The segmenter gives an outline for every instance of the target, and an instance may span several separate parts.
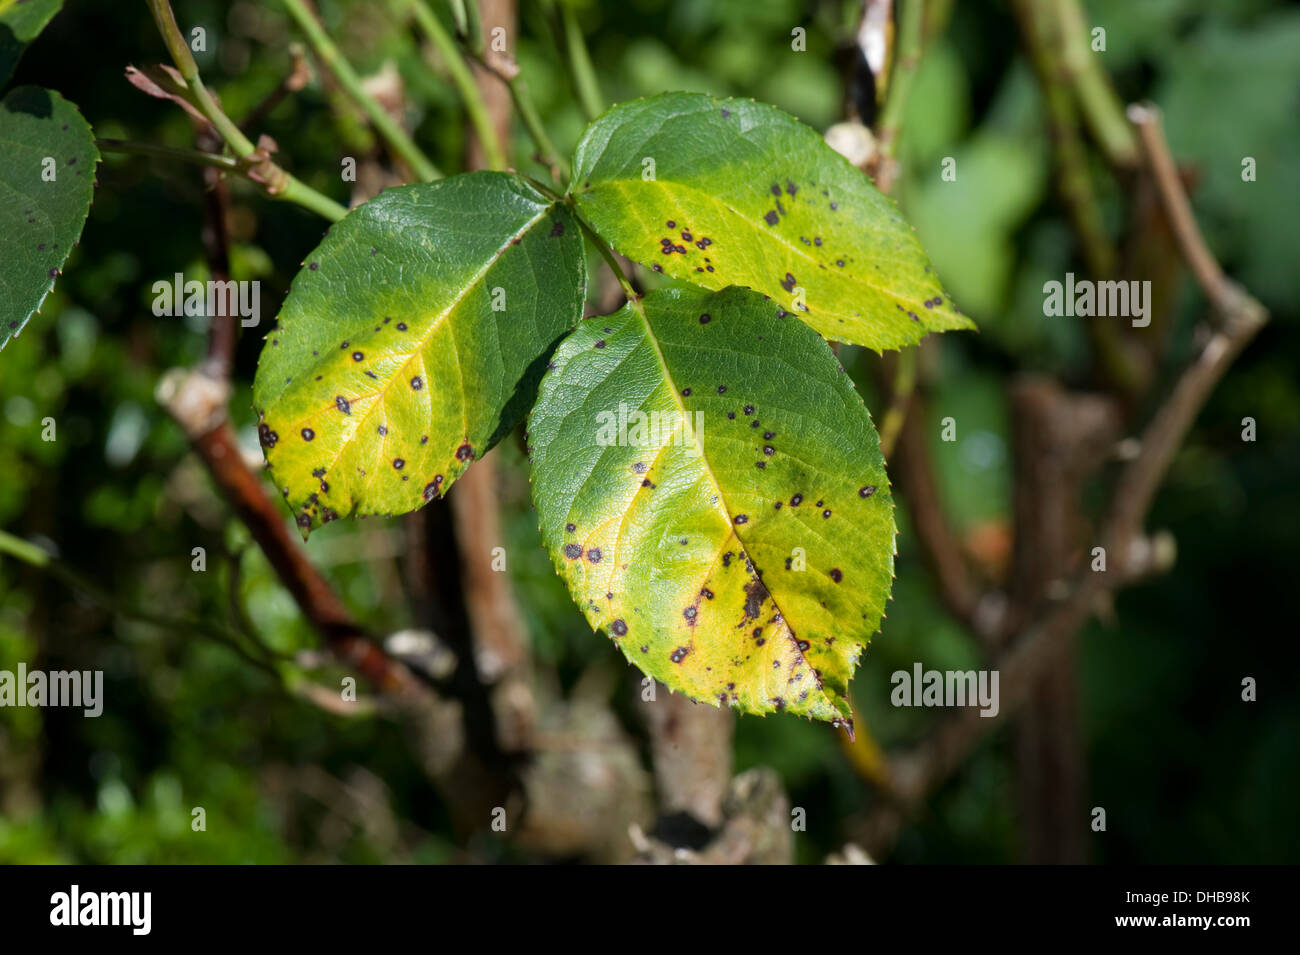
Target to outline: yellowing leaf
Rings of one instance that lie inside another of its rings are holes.
[[[572,192],[580,214],[621,253],[661,273],[711,289],[740,285],[760,291],[796,314],[828,339],[862,345],[881,351],[916,343],[928,332],[975,327],[948,300],[911,228],[869,179],[826,145],[818,133],[775,107],[739,99],[717,99],[703,94],[669,93],[618,105],[590,125],[575,152]]]
[[[254,386],[260,436],[272,473],[305,533],[318,524],[352,514],[391,514],[412,511],[445,491],[473,460],[494,445],[526,412],[550,349],[580,317],[585,290],[585,267],[578,228],[569,212],[514,175],[485,172],[389,190],[349,214],[308,258],[264,347]]]
[[[877,630],[892,583],[895,526],[890,492],[876,432],[858,394],[821,336],[757,294],[737,287],[715,292],[683,286],[660,290],[612,315],[585,320],[557,349],[529,422],[534,495],[545,545],[590,624],[608,633],[631,662],[671,688],[701,700],[757,714],[780,710],[830,722],[849,720],[848,683],[863,647]]]

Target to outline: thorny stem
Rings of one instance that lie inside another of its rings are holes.
[[[411,169],[421,180],[430,181],[442,178],[441,172],[379,103],[365,90],[361,80],[302,0],[282,0],[285,7],[306,35],[311,46],[355,103],[365,112],[376,129],[389,146]]]
[[[431,10],[425,0],[411,0],[411,8],[418,24],[434,46],[445,65],[462,99],[468,116],[492,169],[505,169],[507,161],[503,146],[489,115],[486,103],[454,40]]]
[[[98,139],[95,144],[101,151],[177,160],[221,169],[249,180],[270,198],[295,203],[333,222],[337,222],[346,216],[348,209],[286,173],[287,178],[280,189],[273,191],[271,186],[250,175],[252,167],[228,156],[196,150],[110,139]]]
[[[230,173],[241,174],[241,168],[238,160],[230,156],[197,150],[113,139],[102,139],[96,139],[96,146],[102,152],[111,152],[144,156],[155,158],[172,159],[220,169]]]

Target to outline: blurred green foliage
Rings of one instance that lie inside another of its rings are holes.
[[[1273,321],[1221,385],[1175,463],[1149,525],[1171,529],[1180,548],[1176,570],[1122,595],[1115,625],[1090,624],[1081,638],[1091,805],[1107,806],[1111,829],[1095,843],[1097,861],[1296,861],[1300,703],[1293,692],[1299,657],[1283,623],[1300,537],[1300,353],[1293,229],[1300,216],[1300,9],[1270,0],[1088,0],[1089,20],[1108,31],[1104,63],[1124,99],[1160,102],[1174,152],[1196,171],[1195,203],[1212,249],[1273,312]],[[459,857],[444,808],[389,722],[325,716],[225,649],[198,636],[112,618],[30,567],[0,559],[0,667],[103,668],[108,705],[99,720],[66,710],[0,709],[0,862],[434,862]],[[52,542],[69,562],[115,594],[158,613],[232,621],[231,586],[265,642],[282,653],[316,642],[239,524],[231,519],[152,393],[161,371],[200,360],[206,347],[202,322],[151,316],[150,284],[180,271],[203,278],[201,186],[194,168],[113,155],[104,162],[87,231],[43,311],[0,357],[0,527]],[[934,420],[961,411],[957,442],[933,444],[945,499],[964,534],[1005,530],[1011,489],[1005,387],[1013,368],[1071,374],[1085,348],[1080,324],[1043,320],[1041,284],[1077,264],[1076,250],[1054,194],[1039,97],[1003,3],[967,1],[926,53],[905,118],[899,198],[952,294],[983,331],[942,339]],[[593,0],[574,4],[610,102],[673,88],[767,99],[821,129],[842,117],[844,81],[836,50],[851,34],[851,4],[786,0]],[[52,85],[78,105],[100,135],[189,147],[191,128],[178,108],[140,95],[121,77],[125,66],[159,62],[164,52],[143,5],[72,0],[19,62],[14,82]],[[902,744],[921,735],[933,714],[889,706],[889,673],[919,660],[938,668],[978,666],[972,643],[938,606],[900,508],[898,576],[887,619],[854,684],[855,706],[882,744]],[[539,662],[567,687],[592,666],[612,666],[615,650],[588,629],[549,566],[528,501],[526,459],[517,436],[500,450],[510,570]],[[789,719],[738,721],[737,766],[773,765],[810,821],[799,858],[816,862],[845,841],[869,794],[825,729]],[[400,3],[319,0],[325,23],[363,75],[392,65],[403,79],[418,141],[444,170],[461,168],[466,132],[453,89],[394,13]],[[901,838],[898,862],[1015,860],[1015,796],[1002,736],[991,739]],[[185,0],[181,19],[209,31],[199,66],[231,115],[242,116],[286,75],[293,32],[276,2]],[[398,521],[334,523],[312,538],[312,554],[359,617],[378,633],[410,623],[396,568]],[[339,199],[339,159],[374,147],[361,115],[315,83],[278,107],[265,124],[287,169]],[[268,318],[325,224],[235,182],[235,278],[260,278]],[[517,57],[559,149],[569,151],[586,124],[537,9],[525,2]],[[249,389],[262,334],[242,335],[231,411],[247,448],[255,449]],[[1179,301],[1175,357],[1186,355],[1201,299],[1188,282]],[[384,825],[340,810],[360,790],[383,808]],[[1239,702],[1241,677],[1259,679],[1259,703]],[[513,153],[531,174],[530,146],[517,128]],[[865,363],[850,350],[844,359],[867,393]],[[1259,421],[1258,443],[1239,440],[1244,415]],[[957,159],[958,182],[939,183],[942,158]],[[807,28],[807,53],[790,51],[793,27]],[[190,571],[194,546],[208,549],[207,572]],[[207,810],[207,833],[190,832],[194,806]],[[1245,156],[1257,159],[1258,182],[1241,181]],[[40,439],[45,417],[57,421],[57,441]],[[617,691],[631,697],[632,672]]]

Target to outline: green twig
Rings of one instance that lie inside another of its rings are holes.
[[[508,54],[485,50],[480,40],[477,50],[470,39],[462,37],[468,54],[485,69],[491,72],[507,85],[515,109],[534,144],[539,160],[547,166],[556,182],[561,184],[568,183],[569,167],[550,139],[533,103],[528,89],[521,77],[518,65]],[[467,10],[476,10],[473,2],[467,4]]]
[[[612,250],[578,214],[574,209],[575,218],[583,232],[595,246],[610,268],[629,301],[634,302],[638,301],[641,296],[632,285],[630,280],[624,272]],[[573,205],[571,197],[567,202],[573,211]]]
[[[364,88],[361,80],[302,0],[282,0],[285,7],[303,31],[313,49],[352,99],[366,114],[385,142],[410,168],[422,180],[429,181],[441,178],[441,172],[379,103]]]
[[[570,75],[582,107],[589,120],[593,120],[604,111],[606,105],[580,25],[574,12],[568,4],[561,2],[560,14],[563,31],[566,57]]]
[[[452,37],[431,10],[425,0],[411,0],[411,7],[418,24],[428,37],[446,66],[453,82],[460,94],[471,123],[482,146],[490,167],[494,169],[504,169],[507,164],[505,153],[481,92]]]
[[[1057,39],[1060,47],[1058,54],[1065,78],[1070,82],[1084,119],[1093,137],[1112,164],[1120,168],[1136,167],[1141,158],[1138,141],[1125,115],[1124,108],[1107,75],[1100,67],[1097,56],[1090,50],[1084,13],[1077,0],[1056,0]]]
[[[882,418],[879,432],[881,453],[886,460],[890,458],[897,441],[910,406],[917,378],[917,348],[903,349],[898,355],[890,398],[890,404]]]
[[[294,203],[314,212],[331,221],[339,221],[348,213],[345,207],[286,173],[278,188],[273,191],[271,185],[251,175],[255,167],[229,156],[195,150],[109,139],[100,139],[95,142],[101,151],[175,160],[217,168],[240,176],[251,182],[270,198]]]
[[[907,102],[922,50],[925,9],[924,0],[900,0],[900,15],[896,37],[893,62],[888,82],[888,90],[877,126],[879,156],[875,181],[879,190],[889,194],[898,175],[897,148]]]
[[[1057,188],[1079,245],[1086,268],[1096,278],[1109,278],[1116,269],[1118,253],[1106,232],[1088,168],[1084,142],[1079,127],[1078,111],[1057,55],[1060,48],[1060,21],[1056,7],[1034,0],[1013,0],[1012,6],[1043,95],[1051,136]],[[1123,393],[1131,393],[1140,384],[1140,372],[1113,323],[1102,321],[1089,321],[1085,326],[1103,377]]]
[[[204,87],[195,62],[176,21],[169,0],[147,0],[167,50],[186,85],[187,99],[212,126],[238,158],[235,170],[256,184],[266,195],[301,205],[333,221],[337,221],[347,214],[346,208],[306,185],[275,163],[267,150],[254,145],[225,113]],[[215,165],[208,154],[133,144],[135,148],[120,151],[183,159],[207,165]]]
[[[506,79],[516,110],[536,147],[540,160],[551,169],[553,178],[561,184],[567,182],[570,172],[568,164],[560,155],[549,138],[523,81],[519,75]]]
[[[203,84],[191,52],[177,24],[169,0],[148,0],[149,6],[164,42],[175,65],[188,87],[192,103],[214,127],[223,139],[238,156],[244,157],[256,152],[256,147],[225,114]]]
[[[476,57],[481,57],[485,50],[478,0],[451,0],[450,5],[457,23],[458,32],[471,54]]]

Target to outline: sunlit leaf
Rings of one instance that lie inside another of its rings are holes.
[[[662,273],[713,289],[739,284],[767,294],[831,340],[865,345],[879,351],[914,344],[929,332],[974,327],[948,300],[913,232],[890,201],[876,190],[867,177],[827,146],[816,131],[774,107],[740,99],[716,99],[703,94],[667,93],[615,107],[589,126],[576,150],[572,191],[579,211],[619,252]]]
[[[411,511],[444,492],[475,458],[491,448],[527,410],[550,349],[579,318],[586,289],[581,237],[569,212],[514,175],[483,172],[387,191],[345,217],[308,257],[264,346],[253,390],[261,439],[275,482],[283,491],[304,533],[320,523],[351,514],[390,514]]]
[[[639,669],[694,698],[756,714],[782,710],[830,722],[850,719],[847,687],[860,652],[878,628],[892,583],[895,527],[892,502],[877,435],[863,402],[822,337],[757,294],[737,287],[715,292],[683,286],[663,289],[613,315],[585,320],[557,349],[529,422],[534,494],[543,540],[591,626],[604,630]]]

